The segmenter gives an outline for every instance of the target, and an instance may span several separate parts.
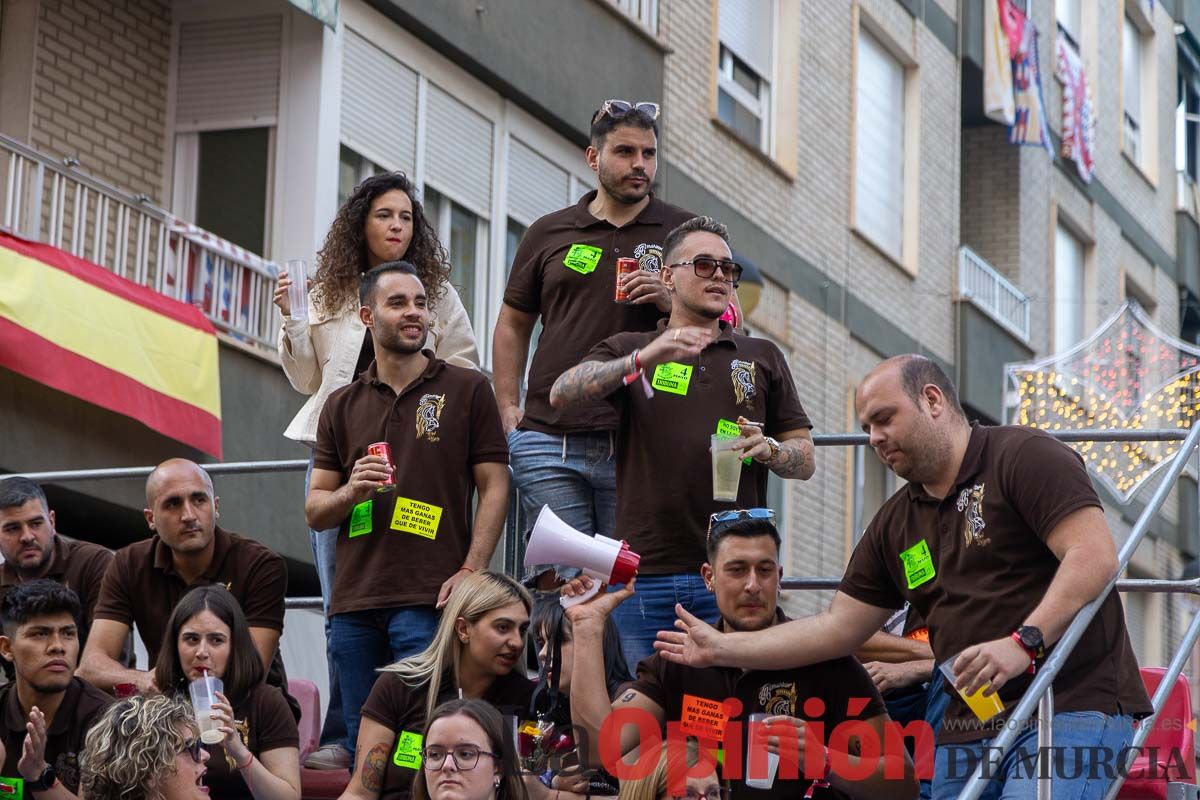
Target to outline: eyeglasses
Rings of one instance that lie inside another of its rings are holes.
[[[657,103],[645,101],[632,102],[618,99],[610,99],[605,101],[593,118],[593,124],[599,119],[604,116],[620,119],[635,111],[649,117],[652,122],[658,119],[660,112],[660,107]]]
[[[743,267],[734,261],[707,257],[698,257],[689,261],[683,261],[668,265],[672,267],[681,266],[691,266],[694,270],[697,277],[706,279],[714,277],[717,267],[720,267],[724,278],[727,282],[732,282],[736,285],[743,273]]]
[[[672,796],[672,800],[726,800],[729,795],[728,790],[724,787],[716,787],[714,786],[701,793],[694,789],[688,788],[685,795],[676,796]]]
[[[773,510],[766,508],[753,508],[749,509],[731,510],[718,512],[711,515],[708,534],[709,539],[719,534],[735,523],[748,520],[765,520],[774,524],[775,514]]]
[[[498,758],[498,754],[482,750],[474,746],[460,745],[450,749],[437,746],[428,747],[422,751],[423,765],[426,770],[435,771],[442,769],[448,755],[452,757],[457,769],[463,771],[474,769],[481,755],[485,755]]]
[[[186,739],[184,745],[182,752],[186,752],[192,758],[194,762],[198,764],[202,763],[202,759],[203,745],[200,739]]]

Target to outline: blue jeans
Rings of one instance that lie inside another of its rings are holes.
[[[713,625],[720,617],[714,594],[705,587],[702,577],[696,574],[638,576],[635,594],[616,608],[611,616],[619,632],[620,640],[631,675],[636,676],[637,663],[653,654],[653,644],[660,630],[673,630],[676,618],[675,605],[680,604],[691,613]]]
[[[928,684],[923,688],[919,685],[885,700],[889,718],[903,726],[918,720],[923,720],[935,735],[939,728],[950,697],[944,690],[944,677],[941,672],[935,669]],[[928,779],[920,779],[920,800],[932,800],[932,781]]]
[[[566,523],[586,534],[614,535],[616,513],[616,483],[614,441],[611,432],[553,435],[530,430],[517,429],[509,434],[510,463],[527,525],[531,526],[543,506],[547,506]],[[579,575],[579,569],[565,565],[546,564],[529,567],[526,573],[527,580],[553,568],[562,579]]]
[[[1115,776],[1119,751],[1130,743],[1133,737],[1132,717],[1125,715],[1111,716],[1096,712],[1064,712],[1055,715],[1053,721],[1053,752],[1037,760],[1037,732],[1035,724],[1023,731],[999,765],[981,796],[982,800],[1036,800],[1037,777],[1043,774],[1043,763],[1051,769],[1052,793],[1055,800],[1101,800]],[[992,738],[976,742],[937,746],[935,755],[934,800],[954,800],[982,759],[983,747],[991,745]]]
[[[430,644],[436,631],[439,615],[432,606],[406,607],[376,609],[336,614],[331,617],[331,644],[339,678],[350,753],[354,754],[362,710],[377,677],[377,669],[422,651]]]
[[[332,594],[335,563],[335,550],[339,527],[321,531],[308,530],[322,598],[323,611],[325,618],[325,630],[327,665],[329,680],[329,699],[320,737],[320,746],[339,744],[351,750],[353,742],[347,743],[346,725],[342,707],[341,691],[331,648],[329,609]],[[310,452],[305,479],[305,498],[308,493],[314,461],[313,451]]]

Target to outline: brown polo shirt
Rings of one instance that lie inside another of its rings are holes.
[[[243,743],[256,757],[273,750],[287,748],[299,748],[299,737],[297,723],[283,694],[275,687],[265,684],[258,684],[233,709],[236,726]],[[210,788],[211,796],[225,800],[251,800],[253,796],[222,744],[206,746],[210,753],[203,785]],[[186,701],[188,697],[185,691],[181,697]]]
[[[81,646],[86,639],[86,632],[90,628],[105,572],[113,559],[113,553],[106,548],[93,543],[77,540],[57,533],[53,542],[48,572],[43,577],[65,585],[78,595],[83,612],[82,627],[80,632]],[[0,566],[0,599],[23,580],[9,562]]]
[[[423,745],[426,723],[427,685],[415,687],[409,685],[395,672],[381,672],[361,710],[362,716],[379,724],[393,732],[396,738],[388,755],[380,800],[408,800],[417,769],[421,767],[419,752]],[[514,671],[495,679],[483,697],[504,715],[527,719],[534,683]],[[438,698],[439,705],[457,697],[458,691],[448,671],[442,676]]]
[[[1016,426],[974,428],[953,488],[943,501],[930,496],[918,485],[908,484],[889,499],[873,519],[851,558],[839,590],[860,601],[880,608],[899,608],[906,599],[929,624],[930,644],[939,664],[970,646],[1010,636],[1041,601],[1060,564],[1044,540],[1065,517],[1083,507],[1102,507],[1080,457],[1070,448],[1039,431]],[[1053,683],[1057,712],[1087,711],[1145,716],[1151,709],[1130,644],[1119,597],[1114,591],[1107,597]],[[998,691],[1007,711],[982,725],[954,691],[937,743],[967,742],[995,736],[1033,678],[1022,674]]]
[[[351,384],[334,392],[324,406],[318,426],[313,467],[338,472],[344,483],[371,443],[386,441],[391,447],[396,487],[375,493],[343,522],[336,545],[336,568],[330,613],[335,614],[372,609],[416,605],[434,605],[442,583],[460,568],[472,541],[470,514],[475,489],[473,465],[489,462],[507,464],[508,452],[493,392],[487,378],[475,370],[458,367],[432,357],[425,371],[398,395],[377,377],[375,362]]]
[[[78,678],[72,678],[47,733],[45,761],[54,767],[58,779],[73,793],[78,793],[80,777],[79,757],[83,750],[86,733],[113,700],[112,697]],[[2,775],[6,778],[19,778],[18,763],[21,757],[28,719],[21,707],[15,683],[9,683],[0,689],[0,711],[3,715],[5,756]]]
[[[577,204],[540,218],[530,226],[518,247],[503,302],[520,311],[541,316],[543,328],[530,366],[524,416],[519,428],[555,434],[616,430],[618,421],[610,406],[602,401],[555,411],[549,404],[549,393],[554,382],[563,372],[581,362],[592,346],[621,331],[650,331],[663,315],[654,304],[627,305],[613,302],[617,258],[637,258],[642,269],[657,273],[661,268],[662,245],[669,231],[696,215],[653,198],[633,221],[620,228],[593,216],[587,208],[597,195],[594,190],[583,196]]]
[[[727,746],[737,741],[743,778],[747,774],[746,747],[749,715],[759,713],[790,716],[823,724],[823,742],[845,720],[867,720],[887,713],[883,701],[863,666],[852,656],[787,670],[767,671],[720,667],[695,668],[671,663],[655,654],[639,662],[636,680],[625,688],[636,690],[662,707],[666,723],[679,722],[684,733],[717,739]],[[803,779],[803,763],[799,764],[799,779],[787,780],[778,775],[771,790],[748,788],[742,779],[732,781],[733,798],[801,798],[811,781]],[[731,724],[740,724],[741,737],[734,738],[726,735]],[[777,611],[776,624],[788,621],[782,611]],[[729,765],[731,754],[725,753],[725,763]],[[724,629],[723,619],[718,628]]]
[[[287,571],[283,559],[261,543],[224,530],[219,526],[215,529],[213,556],[209,566],[193,584],[186,584],[174,568],[171,549],[156,535],[118,550],[105,575],[95,613],[95,619],[113,620],[137,628],[149,656],[151,670],[155,664],[169,617],[178,601],[194,587],[216,584],[224,585],[239,603],[250,627],[283,631]],[[266,676],[269,684],[286,690],[287,680],[278,650]]]
[[[621,421],[617,433],[617,534],[641,555],[640,574],[696,573],[706,560],[705,545],[709,515],[720,510],[765,506],[768,469],[757,461],[743,467],[736,503],[713,500],[710,437],[717,432],[719,421],[735,422],[739,416],[764,423],[767,436],[812,426],[801,404],[787,363],[779,348],[767,340],[740,335],[722,321],[719,337],[694,359],[649,370],[645,378],[655,387],[653,398],[647,398],[641,381],[617,389],[609,398]],[[585,356],[584,361],[606,361],[621,358],[653,341],[667,327],[664,319],[655,331],[618,334],[600,343]]]

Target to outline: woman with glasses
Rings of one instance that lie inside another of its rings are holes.
[[[221,679],[224,687],[211,711],[225,737],[219,745],[213,745],[206,783],[213,798],[245,800],[300,800],[299,737],[295,719],[280,689],[265,683],[265,671],[249,633],[249,628],[239,604],[223,586],[211,585],[194,588],[179,601],[168,621],[155,672],[155,682],[164,692],[187,698],[189,682],[206,675]]]
[[[432,642],[424,651],[383,669],[362,709],[362,718],[357,741],[355,774],[341,800],[408,800],[422,760],[423,733],[439,705],[455,698],[486,700],[506,714],[526,715],[534,687],[521,669],[532,599],[524,587],[506,575],[485,571],[471,574],[457,586],[444,609]]]
[[[700,769],[701,757],[696,739],[688,737],[685,748],[663,744],[659,745],[661,751],[656,765],[652,772],[642,779],[622,781],[618,800],[728,800],[728,790],[721,784],[716,767],[716,753],[706,757],[703,763],[708,769]],[[636,763],[638,751],[633,751],[624,759],[628,764]]]
[[[358,291],[362,274],[381,263],[405,259],[413,264],[426,291],[431,323],[426,346],[438,358],[462,367],[477,368],[480,360],[470,318],[450,278],[448,255],[425,214],[414,184],[404,173],[395,172],[372,176],[359,184],[337,213],[317,258],[318,270],[310,288],[309,319],[289,319],[288,285],[303,276],[281,276],[273,298],[284,318],[278,346],[282,366],[294,389],[310,396],[283,434],[288,438],[314,448],[319,416],[331,392],[352,382],[374,359],[372,337],[358,317]],[[329,663],[332,691],[321,749],[305,762],[315,768],[348,768],[350,753],[332,740],[346,737],[332,659]],[[309,531],[325,609],[327,613],[333,584],[336,530]],[[312,458],[304,483],[307,497]]]
[[[413,786],[413,800],[526,800],[528,795],[520,776],[518,763],[509,738],[505,735],[504,719],[494,707],[482,700],[454,700],[440,706],[433,712],[424,733],[421,764]]]
[[[89,800],[203,800],[209,797],[203,782],[209,755],[200,742],[191,705],[171,695],[133,696],[117,702],[104,713],[88,733],[81,763],[81,795]]]

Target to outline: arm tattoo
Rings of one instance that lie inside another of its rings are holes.
[[[621,697],[620,702],[625,703],[632,702],[635,698],[638,692],[631,690]]]
[[[601,399],[621,387],[624,376],[632,372],[631,359],[628,355],[621,358],[605,362],[593,361],[584,362],[564,372],[555,382],[551,391],[552,403],[572,404],[587,401]]]
[[[776,474],[783,478],[791,478],[805,480],[811,477],[815,469],[815,461],[812,442],[806,439],[798,438],[781,442],[779,452],[769,468]]]
[[[360,771],[360,779],[363,786],[367,791],[378,792],[382,789],[384,774],[386,769],[387,753],[388,748],[386,744],[380,743],[371,748],[364,758]]]

